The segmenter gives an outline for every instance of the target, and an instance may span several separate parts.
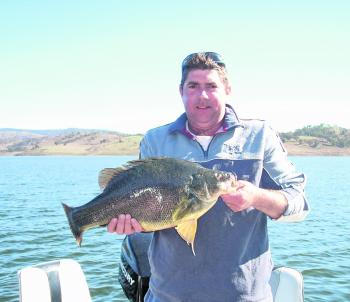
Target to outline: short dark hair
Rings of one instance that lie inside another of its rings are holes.
[[[226,66],[222,58],[218,53],[214,52],[196,52],[198,53],[193,53],[189,55],[183,60],[182,65],[182,76],[181,80],[180,87],[183,88],[184,83],[187,78],[188,74],[191,70],[197,69],[208,70],[217,70],[220,76],[225,83],[229,82],[227,76]]]

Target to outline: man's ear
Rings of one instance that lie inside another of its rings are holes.
[[[180,83],[179,87],[179,91],[181,96],[183,95],[183,88]]]
[[[232,89],[231,85],[227,83],[225,89],[227,95],[230,95],[232,91]]]

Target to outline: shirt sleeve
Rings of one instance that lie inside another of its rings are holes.
[[[152,157],[152,153],[153,154],[151,143],[150,145],[147,134],[143,137],[143,138],[140,143],[139,152],[139,159],[144,159]]]
[[[304,190],[306,182],[306,177],[303,173],[297,172],[294,165],[288,160],[286,151],[277,133],[269,126],[265,126],[265,145],[264,162],[263,167],[267,178],[273,181],[276,187],[275,188],[280,190],[285,196],[288,202],[288,205],[285,211],[281,217],[276,220],[280,221],[291,222],[303,220],[307,215],[309,211],[309,205],[305,196],[305,192]]]

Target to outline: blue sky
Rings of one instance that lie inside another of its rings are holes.
[[[210,3],[206,1],[142,1],[37,1],[1,0],[0,8],[0,128],[6,127],[36,129],[51,129],[72,127],[108,129],[131,133],[144,132],[149,128],[172,121],[184,110],[178,91],[181,61],[187,54],[197,51],[215,51],[222,54],[227,64],[233,90],[231,103],[236,109],[240,117],[266,119],[279,131],[291,130],[307,125],[326,123],[350,128],[350,37],[350,1],[326,0],[217,1]]]

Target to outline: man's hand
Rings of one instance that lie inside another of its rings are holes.
[[[258,190],[259,188],[255,186],[251,183],[246,181],[238,180],[237,185],[237,189],[235,192],[227,194],[221,195],[222,200],[226,203],[226,205],[234,211],[237,212],[244,210],[250,207],[254,207],[254,202],[258,195]]]
[[[244,210],[253,207],[271,217],[275,219],[279,218],[284,212],[287,208],[288,204],[287,200],[283,193],[277,190],[268,190],[260,188],[247,181],[239,180],[238,185],[236,192],[228,194],[221,195],[222,199],[229,208],[236,212]]]
[[[107,228],[108,232],[113,233],[121,234],[130,235],[136,232],[140,232],[144,230],[142,228],[141,226],[136,219],[132,218],[129,214],[122,214],[117,217],[119,218],[114,218],[108,223]]]

